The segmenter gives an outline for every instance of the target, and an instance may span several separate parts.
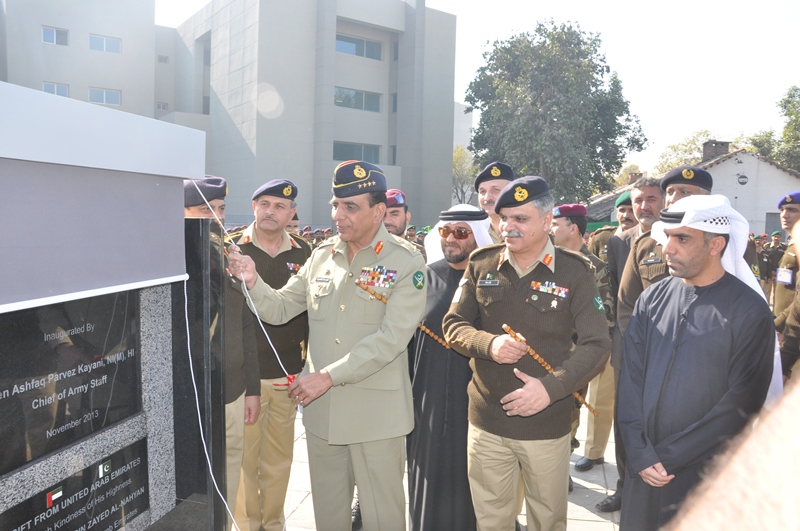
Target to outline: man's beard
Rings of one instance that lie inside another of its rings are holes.
[[[456,246],[449,247],[443,243],[442,245],[442,249],[446,262],[453,264],[457,264],[462,262],[468,258],[472,251],[476,250],[478,245],[475,245],[465,249],[460,246],[457,246],[458,250],[455,254],[448,254],[448,249],[455,249]]]

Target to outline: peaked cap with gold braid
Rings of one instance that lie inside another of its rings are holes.
[[[387,192],[387,185],[385,176],[381,168],[368,162],[351,160],[339,164],[334,171],[334,176],[332,190],[333,195],[338,198],[342,198],[349,197],[375,191]]]
[[[265,195],[287,199],[294,200],[297,196],[298,191],[296,185],[291,181],[284,179],[275,179],[266,183],[257,189],[252,196],[252,200],[254,201],[260,196]]]
[[[501,162],[493,162],[489,164],[477,175],[474,186],[477,192],[480,184],[485,181],[492,180],[503,179],[501,180],[513,181],[515,177],[513,170],[509,165]]]

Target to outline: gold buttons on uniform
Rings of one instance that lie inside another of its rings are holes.
[[[531,299],[535,301],[538,300],[538,295],[535,294],[531,296]]]
[[[341,305],[340,307],[340,311],[344,311],[346,310],[346,306],[345,305]]]
[[[336,344],[341,344],[341,340],[337,338],[334,340]]]

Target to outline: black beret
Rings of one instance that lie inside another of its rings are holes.
[[[662,178],[660,185],[661,189],[665,191],[668,185],[676,182],[695,185],[711,192],[713,184],[713,180],[711,174],[707,171],[699,167],[685,165],[687,166],[681,166],[670,171]]]
[[[800,191],[797,191],[785,196],[779,201],[778,205],[778,209],[785,205],[789,203],[796,204],[800,203]]]
[[[517,179],[509,183],[501,192],[497,199],[495,206],[495,212],[499,214],[501,209],[509,206],[514,207],[519,206],[550,194],[549,184],[542,177],[534,176],[526,176]]]
[[[252,197],[254,201],[260,196],[265,195],[294,200],[297,196],[298,191],[296,185],[290,181],[285,179],[275,179],[266,183],[255,191]]]
[[[375,191],[387,192],[387,185],[384,173],[378,166],[364,161],[355,161],[351,160],[339,164],[334,171],[334,175],[332,191],[333,195],[338,198],[349,197]]]
[[[513,181],[515,177],[512,168],[507,164],[500,162],[492,162],[485,167],[478,175],[476,178],[474,186],[476,191],[478,191],[479,185],[483,182],[489,180],[504,179],[502,180]]]
[[[217,199],[224,199],[227,194],[227,184],[224,178],[208,175],[203,179],[192,180],[188,179],[184,180],[184,206],[189,207],[201,205],[207,201],[211,201]]]

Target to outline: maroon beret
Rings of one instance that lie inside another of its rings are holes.
[[[553,209],[553,214],[554,218],[564,217],[571,216],[587,216],[587,210],[585,206],[581,204],[565,204],[557,206]]]
[[[390,189],[386,191],[387,204],[387,208],[391,207],[400,206],[406,205],[407,201],[405,195],[401,190],[397,189]]]

